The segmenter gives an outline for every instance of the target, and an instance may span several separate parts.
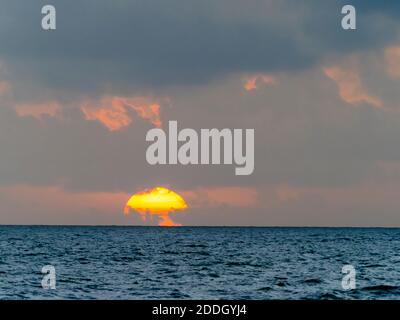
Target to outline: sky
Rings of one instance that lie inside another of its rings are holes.
[[[357,30],[344,31],[341,27],[341,8],[349,1],[189,0],[84,0],[77,2],[54,0],[48,1],[0,0],[0,224],[51,224],[134,225],[144,223],[137,214],[123,214],[125,203],[134,193],[159,186],[166,187],[180,194],[187,201],[188,208],[170,215],[181,225],[312,226],[400,226],[400,18],[400,1],[351,1],[357,11]],[[179,128],[255,129],[255,170],[251,176],[235,176],[233,165],[149,165],[146,161],[146,133],[154,127],[168,128],[168,121],[177,121]],[[58,29],[44,32],[41,27],[41,7],[47,4],[55,5]]]

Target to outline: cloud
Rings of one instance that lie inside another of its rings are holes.
[[[43,116],[47,116],[54,117],[59,114],[62,108],[61,104],[56,101],[47,101],[49,102],[37,103],[17,103],[14,107],[16,112],[19,116],[24,117],[31,116],[37,119],[41,119]]]
[[[100,122],[111,131],[115,131],[132,124],[132,119],[128,111],[132,109],[136,112],[138,116],[149,121],[154,125],[158,127],[162,125],[160,117],[160,104],[144,97],[129,97],[105,96],[97,100],[86,100],[81,103],[81,109],[85,116],[86,120],[96,120]]]
[[[96,120],[100,122],[111,131],[119,130],[123,127],[128,126],[132,121],[123,103],[119,98],[111,97],[104,97],[98,101],[86,101],[81,104],[81,109],[85,116],[86,120],[90,120],[92,121]]]
[[[304,225],[304,220],[309,221],[305,223],[316,225],[372,226],[399,225],[400,221],[396,213],[400,204],[398,193],[400,189],[398,182],[383,182],[377,183],[373,181],[365,181],[359,184],[345,187],[314,188],[287,186],[292,192],[296,193],[296,197],[288,201],[283,202],[282,208],[295,214],[300,212],[303,217],[303,224],[299,219],[298,223]],[[307,208],[313,207],[314,212],[306,213]]]
[[[400,78],[400,46],[392,46],[385,49],[385,54],[386,70],[389,75],[393,78]]]
[[[181,193],[188,201],[192,206],[197,207],[205,208],[210,207],[218,207],[222,206],[231,207],[240,207],[238,208],[251,207],[256,206],[258,202],[258,198],[259,194],[255,188],[247,187],[243,187],[228,186],[224,187],[218,187],[198,188],[193,190],[181,191]]]
[[[361,103],[366,103],[376,108],[383,108],[383,102],[381,99],[370,94],[367,91],[363,86],[359,75],[357,70],[344,67],[338,65],[336,66],[328,67],[324,67],[323,70],[326,76],[333,80],[337,85],[339,90],[339,94],[342,99],[346,102],[353,105],[357,105]]]
[[[161,90],[166,87],[185,86],[208,83],[217,79],[223,79],[232,74],[287,72],[306,69],[319,64],[328,55],[343,55],[362,50],[374,50],[393,41],[398,35],[397,4],[393,3],[379,6],[357,2],[364,19],[358,19],[357,33],[345,33],[340,27],[340,8],[346,2],[297,1],[285,0],[279,1],[205,0],[198,3],[170,0],[166,9],[164,0],[120,1],[115,5],[106,0],[98,0],[94,11],[92,0],[83,0],[78,7],[61,0],[51,1],[57,10],[59,26],[53,33],[46,33],[37,27],[40,17],[31,12],[40,12],[40,1],[2,1],[2,11],[0,15],[0,55],[10,68],[12,80],[19,81],[21,87],[49,88],[56,91],[100,94],[105,88],[118,89],[118,94],[127,95],[149,89]]]
[[[71,192],[67,191],[61,186],[33,186],[22,184],[9,186],[0,186],[0,199],[2,199],[2,210],[4,210],[2,216],[2,223],[35,224],[41,224],[45,223],[54,224],[65,223],[70,224],[75,224],[84,221],[88,224],[97,225],[103,219],[109,223],[117,218],[116,215],[118,211],[121,212],[123,205],[130,195],[122,192]]]
[[[7,94],[11,89],[11,85],[6,81],[0,81],[0,96]]]
[[[156,127],[161,127],[162,123],[160,117],[160,103],[152,101],[148,98],[142,97],[134,97],[132,98],[122,98],[122,101],[129,107],[136,111],[136,112],[140,117],[149,121]]]
[[[298,200],[300,198],[300,194],[299,189],[286,185],[280,185],[282,186],[278,186],[275,191],[276,193],[276,195],[279,201],[284,202],[289,202]]]
[[[246,91],[251,91],[257,89],[260,84],[273,85],[274,85],[278,82],[274,76],[266,74],[253,74],[255,75],[245,76],[243,79],[244,83],[243,86]]]

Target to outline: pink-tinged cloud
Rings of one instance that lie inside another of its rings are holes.
[[[0,96],[7,94],[11,89],[11,85],[6,81],[0,81]]]
[[[132,119],[128,109],[134,110],[139,117],[147,120],[159,128],[162,124],[160,117],[160,104],[152,99],[144,97],[131,97],[109,96],[105,96],[97,100],[85,99],[81,104],[81,109],[87,120],[98,121],[111,131],[119,130],[124,127],[128,126],[132,123]]]
[[[190,207],[198,207],[202,208],[223,206],[243,208],[246,207],[252,207],[257,205],[259,198],[259,194],[255,188],[245,187],[211,187],[209,188],[203,187],[192,190],[180,191],[180,192],[187,201]]]
[[[384,161],[380,160],[382,161],[377,161],[376,166],[377,171],[385,181],[399,180],[400,176],[400,161]]]
[[[367,91],[363,86],[359,75],[357,71],[353,68],[345,68],[340,66],[324,67],[323,70],[325,75],[336,83],[338,87],[340,97],[346,102],[352,105],[357,105],[361,103],[366,103],[376,108],[383,108],[383,102],[381,99],[370,94]]]
[[[53,212],[56,216],[58,211],[82,213],[94,211],[112,212],[119,212],[123,206],[129,194],[121,192],[117,193],[103,192],[69,192],[58,186],[39,186],[18,185],[12,186],[0,187],[0,194],[8,201],[14,201],[18,207],[37,210],[42,210],[48,212]],[[94,216],[93,221],[96,221]]]
[[[295,201],[299,199],[301,194],[300,189],[294,188],[288,185],[282,185],[277,187],[275,191],[278,201],[283,202],[290,202]]]
[[[290,192],[297,195],[289,200],[286,197],[281,205],[287,205],[291,203],[294,207],[300,203],[314,203],[318,202],[321,206],[332,208],[343,207],[350,207],[369,208],[373,206],[384,208],[387,203],[388,199],[395,200],[400,203],[400,199],[398,195],[400,190],[400,186],[398,182],[393,183],[389,182],[381,183],[372,180],[370,181],[365,181],[363,184],[343,187],[287,187]]]
[[[392,46],[394,47],[389,47],[385,49],[385,58],[386,70],[387,74],[393,78],[400,78],[400,46]]]
[[[47,101],[49,102],[37,103],[22,103],[16,104],[14,108],[16,112],[19,116],[24,117],[30,116],[35,118],[40,119],[45,116],[55,117],[60,112],[62,107],[61,104],[55,101]]]
[[[243,83],[244,81],[243,88],[247,91],[251,91],[256,89],[261,85],[259,84],[273,85],[277,84],[277,81],[275,77],[271,75],[265,74],[252,74],[254,75],[250,75],[243,77]]]

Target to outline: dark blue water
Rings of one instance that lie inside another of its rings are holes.
[[[0,226],[0,299],[227,299],[400,299],[400,229],[302,228],[214,228],[192,227],[169,228],[151,227],[92,227]],[[353,265],[356,270],[356,289],[348,291],[342,289],[342,267],[345,263]],[[46,290],[42,288],[42,266],[51,264],[56,268],[56,290]]]

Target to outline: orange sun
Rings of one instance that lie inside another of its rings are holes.
[[[175,223],[169,216],[170,213],[177,210],[183,210],[188,207],[184,199],[180,195],[173,191],[163,187],[155,187],[155,188],[136,193],[128,201],[125,206],[124,211],[126,215],[129,213],[129,209],[133,209],[138,212],[144,221],[146,221],[146,214],[154,215],[158,216],[160,220],[159,223],[160,226],[180,226],[180,224]]]

